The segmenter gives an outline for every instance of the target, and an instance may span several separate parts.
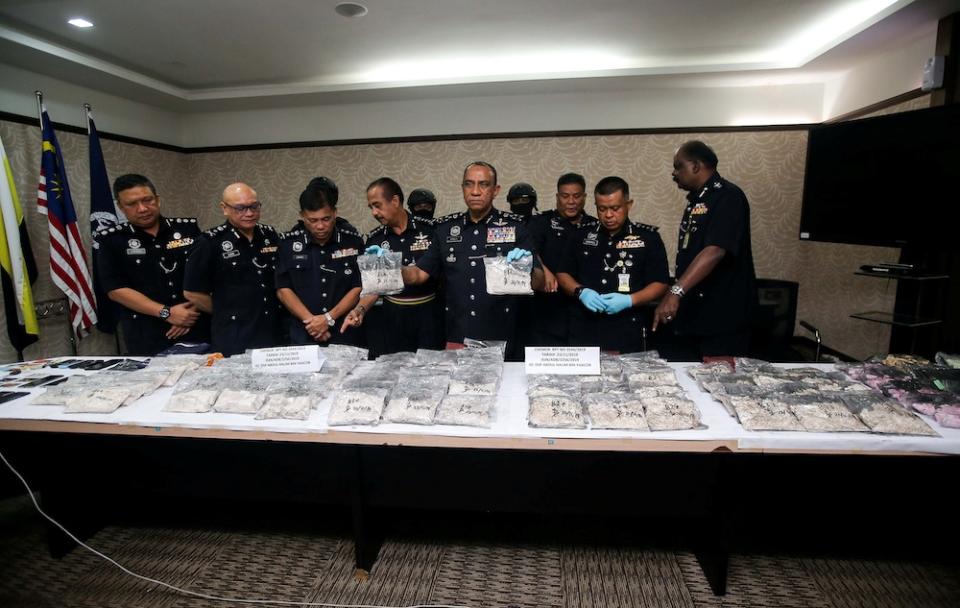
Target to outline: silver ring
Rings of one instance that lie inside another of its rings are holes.
[[[665,319],[669,321],[673,319],[673,317],[668,315],[668,316],[664,317],[667,318]]]

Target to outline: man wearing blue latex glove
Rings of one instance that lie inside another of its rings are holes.
[[[426,253],[412,266],[403,266],[404,283],[408,285],[419,285],[433,278],[443,277],[446,282],[446,340],[449,348],[461,348],[465,338],[484,340],[507,341],[507,358],[516,359],[523,351],[516,338],[517,301],[521,296],[487,294],[484,258],[508,255],[515,250],[532,251],[532,243],[529,233],[519,216],[496,209],[492,202],[500,191],[496,169],[487,162],[474,161],[465,168],[461,185],[466,210],[437,219],[433,239]],[[542,285],[543,274],[535,262],[530,284],[535,289]]]
[[[375,255],[381,257],[386,254],[389,250],[376,245],[370,245],[365,250],[365,254],[370,255]]]
[[[667,289],[668,274],[665,248],[656,227],[629,221],[628,215],[633,203],[629,195],[629,186],[622,178],[611,176],[603,179],[596,185],[594,195],[600,226],[589,225],[572,234],[557,274],[557,280],[563,293],[578,297],[582,305],[571,310],[570,327],[570,344],[600,346],[603,351],[626,353],[641,350],[645,347],[646,330],[650,323],[653,308],[645,307],[662,297]]]
[[[607,304],[602,298],[599,293],[592,289],[586,288],[581,288],[578,298],[583,305],[589,310],[597,313],[606,311]]]

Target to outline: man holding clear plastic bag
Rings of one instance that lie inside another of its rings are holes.
[[[570,314],[570,344],[599,346],[602,350],[622,353],[642,350],[644,331],[652,319],[652,310],[646,311],[639,307],[656,302],[667,291],[669,278],[665,248],[656,227],[629,221],[628,215],[633,202],[629,195],[629,185],[621,178],[610,175],[596,184],[594,195],[600,224],[582,228],[570,237],[566,253],[557,272],[557,280],[563,292],[578,299],[579,303]]]
[[[461,348],[465,338],[508,341],[507,356],[514,359],[521,355],[523,345],[515,344],[516,295],[491,295],[487,285],[488,268],[484,258],[505,258],[502,262],[511,263],[531,256],[532,241],[521,217],[493,208],[493,201],[499,192],[496,170],[491,164],[476,160],[465,167],[461,186],[467,210],[440,218],[436,221],[434,238],[424,256],[413,266],[403,267],[403,280],[406,285],[421,285],[442,275],[447,285],[445,306],[447,347]],[[542,284],[543,276],[539,267],[531,272],[531,284],[524,286],[523,293]],[[367,249],[367,253],[378,254],[384,249],[374,244]]]
[[[413,352],[419,349],[442,349],[442,331],[437,312],[437,283],[433,278],[419,285],[403,286],[398,268],[397,273],[401,289],[398,293],[383,294],[368,289],[366,276],[363,276],[364,290],[358,303],[344,320],[344,327],[357,327],[364,325],[367,330],[367,341],[371,356],[400,352]],[[402,266],[413,265],[425,255],[433,239],[433,222],[407,212],[404,208],[404,194],[398,183],[389,177],[380,177],[368,186],[366,196],[371,214],[381,225],[367,236],[366,247],[375,246],[399,256]]]

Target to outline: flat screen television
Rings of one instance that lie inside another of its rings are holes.
[[[960,242],[960,104],[944,106],[813,127],[809,134],[800,228],[800,240],[896,247],[906,246],[939,249],[958,249]]]

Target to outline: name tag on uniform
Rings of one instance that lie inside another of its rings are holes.
[[[582,242],[584,245],[593,246],[598,246],[598,233],[590,232]]]
[[[615,247],[618,249],[622,249],[641,248],[645,247],[645,242],[637,237],[631,235],[618,242]]]
[[[223,259],[228,259],[239,256],[240,255],[240,251],[236,250],[231,250],[229,251],[225,251],[221,254]]]
[[[706,204],[701,202],[696,204],[691,211],[691,215],[700,215],[708,213],[709,209]]]
[[[630,274],[618,274],[618,292],[630,293]]]
[[[510,243],[516,241],[516,229],[512,226],[496,226],[487,228],[487,237],[486,241],[488,244],[493,243]]]
[[[146,253],[146,249],[144,248],[129,248],[125,250],[128,255],[145,255]]]
[[[166,249],[174,249],[179,248],[190,245],[194,242],[194,238],[183,238],[168,242],[166,245]]]
[[[358,255],[358,250],[354,248],[348,248],[335,251],[331,254],[331,259],[336,259]]]
[[[293,254],[292,258],[295,260],[303,261],[308,259],[308,255],[306,254]]]

